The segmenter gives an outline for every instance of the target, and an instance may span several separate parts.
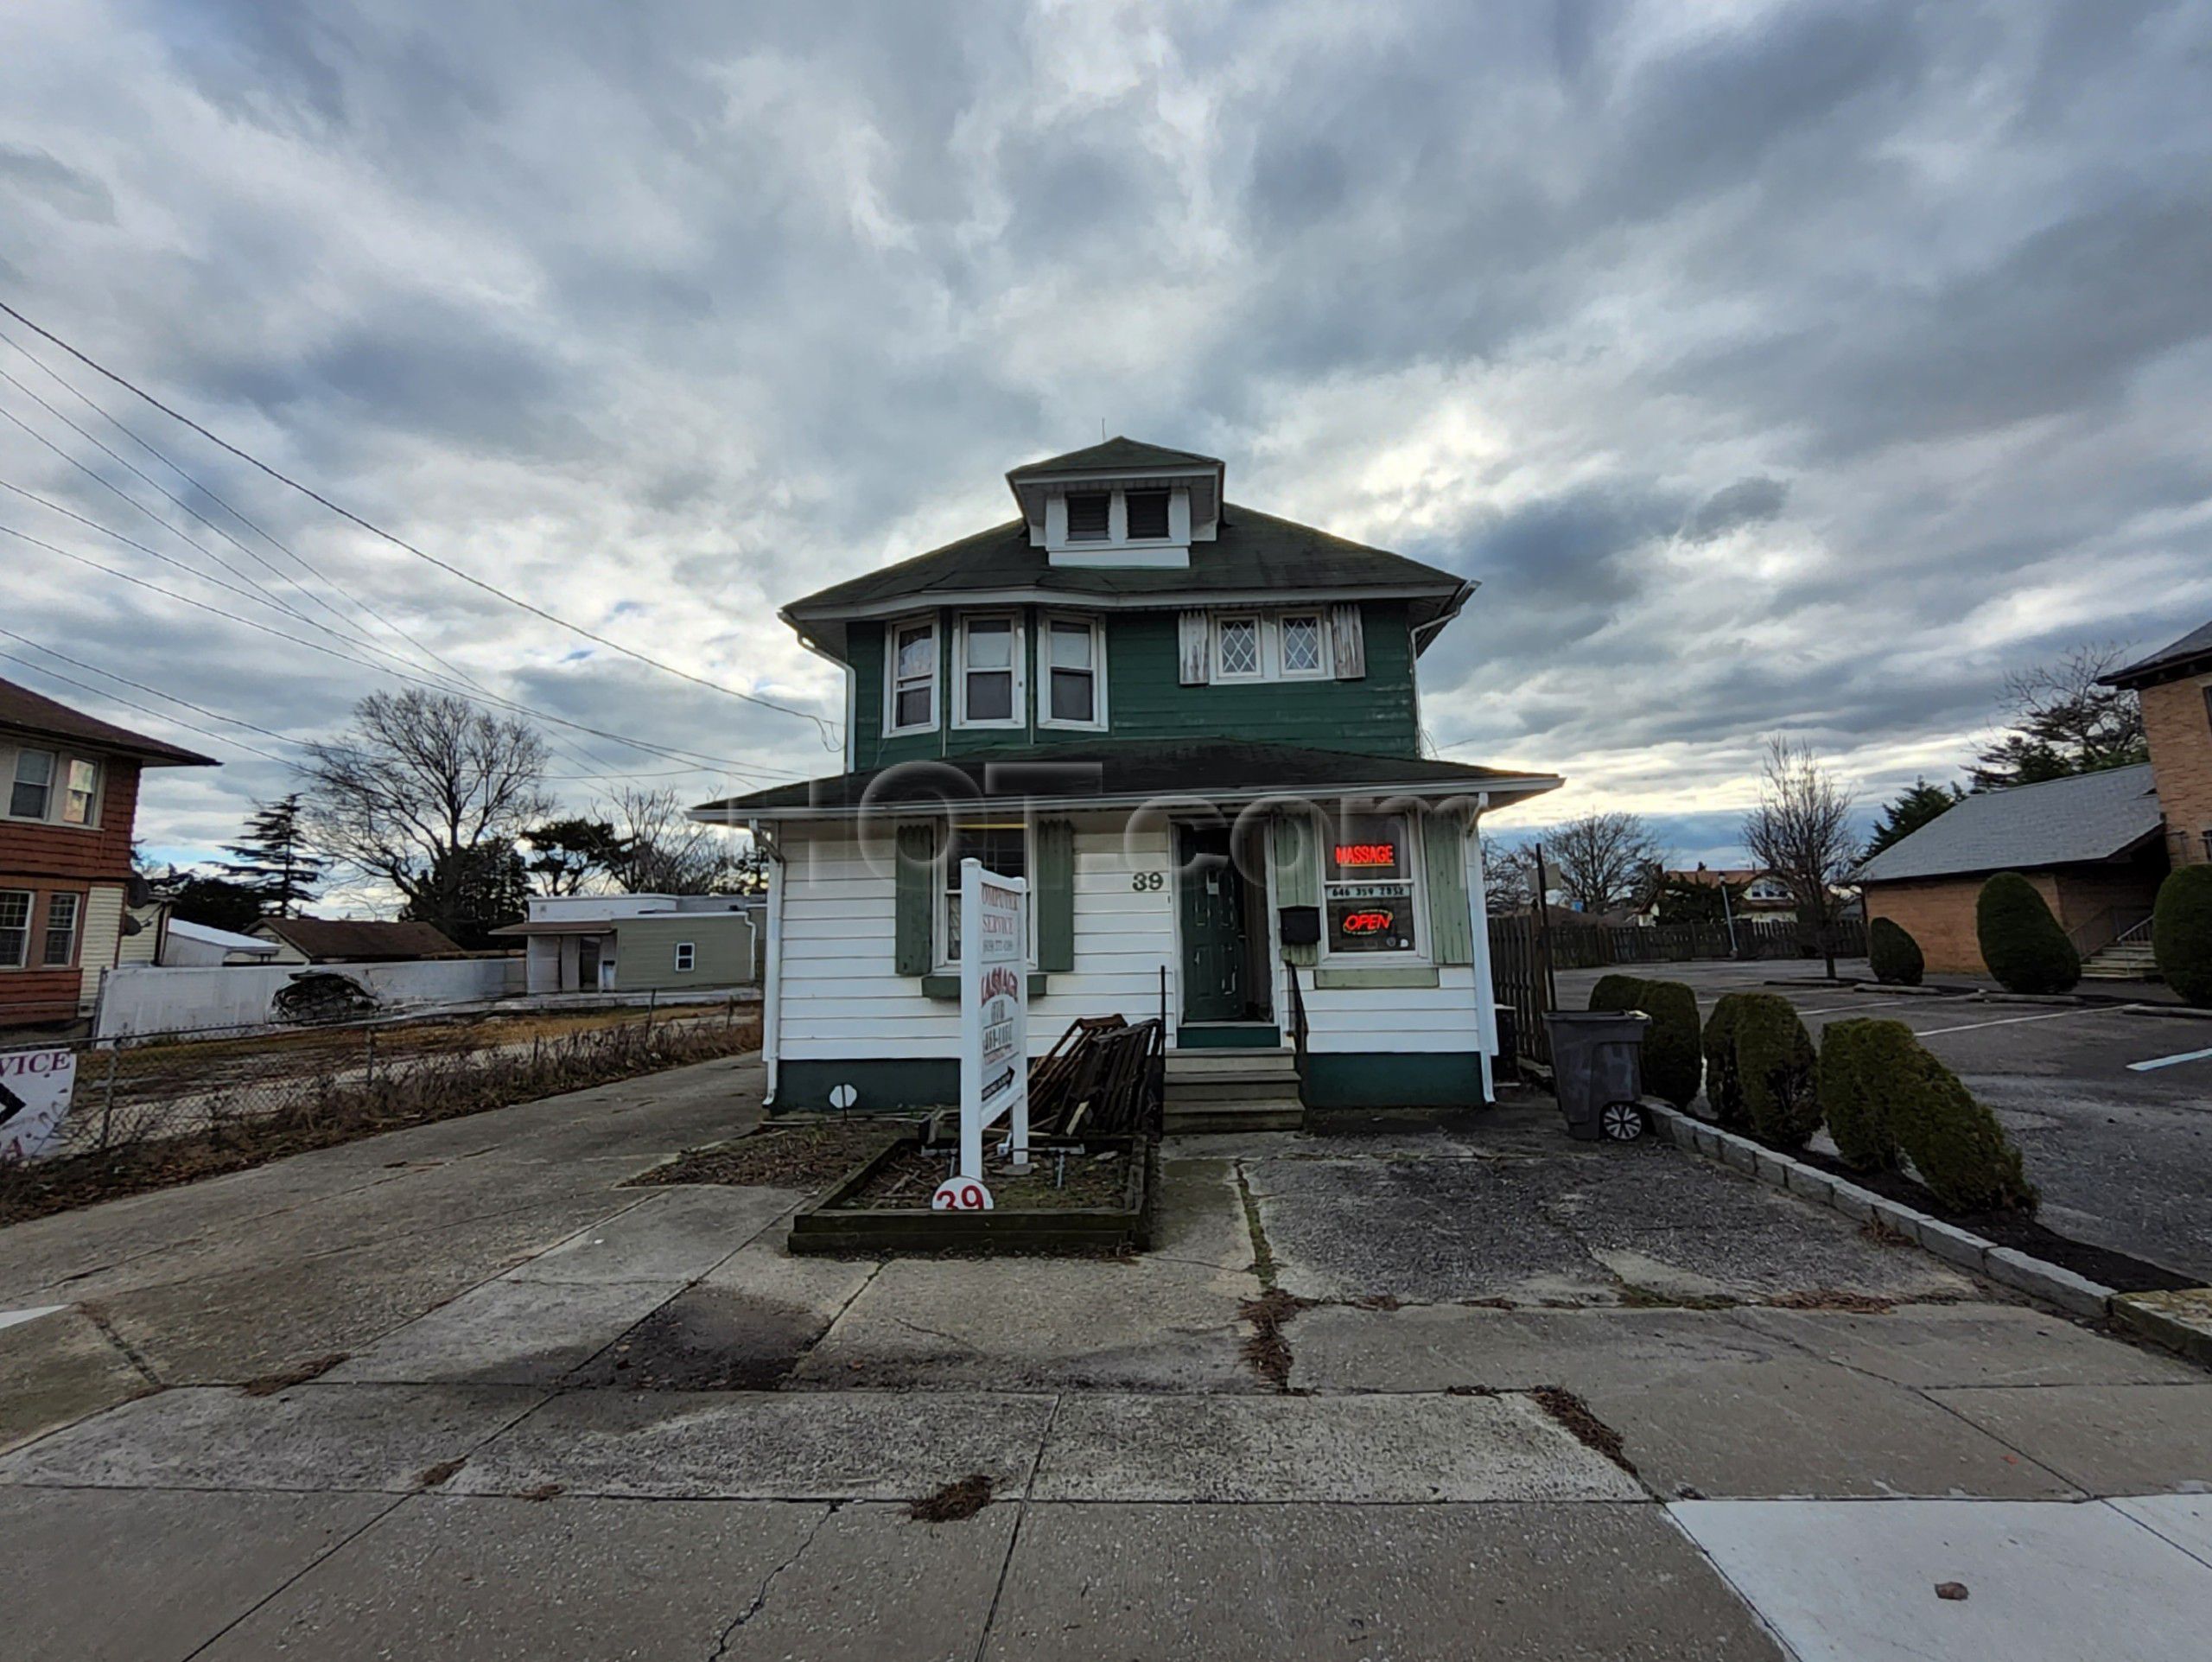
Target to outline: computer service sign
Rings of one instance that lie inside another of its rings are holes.
[[[70,1106],[76,1074],[76,1054],[67,1048],[0,1053],[0,1164],[38,1159],[54,1143]]]

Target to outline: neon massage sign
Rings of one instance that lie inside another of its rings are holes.
[[[1394,868],[1397,863],[1397,849],[1395,842],[1337,844],[1333,850],[1334,864],[1339,869]]]

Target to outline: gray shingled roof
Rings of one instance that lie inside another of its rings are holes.
[[[1859,870],[1860,880],[1872,882],[2113,861],[2161,832],[2162,817],[2148,763],[1967,797],[1926,825],[1874,856]]]
[[[1125,436],[1116,436],[1098,444],[1016,468],[1007,474],[1011,481],[1033,475],[1077,471],[1116,471],[1156,468],[1220,467],[1219,459],[1129,439]]]
[[[63,737],[131,754],[148,766],[219,766],[213,759],[92,716],[14,682],[0,678],[0,728],[38,737]]]
[[[2119,687],[2135,687],[2168,678],[2169,672],[2183,672],[2201,663],[2212,664],[2212,621],[2208,623],[2163,648],[2101,678],[2105,684]]]

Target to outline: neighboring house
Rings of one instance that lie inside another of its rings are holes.
[[[124,931],[135,814],[142,768],[216,765],[212,759],[94,718],[10,681],[0,682],[0,1025],[77,1021],[94,1007],[101,971],[115,965]]]
[[[624,894],[531,898],[527,921],[493,931],[495,935],[525,940],[529,993],[666,990],[758,984],[762,942],[759,918],[762,903],[756,896]]]
[[[1694,886],[1726,894],[1729,914],[1739,919],[1770,919],[1795,917],[1795,897],[1786,882],[1764,868],[1712,868],[1701,863],[1692,869],[1669,869],[1662,872],[1662,882],[1650,902],[1637,915],[1637,922],[1656,923],[1662,898],[1669,888]]]
[[[275,944],[274,963],[328,965],[384,963],[466,957],[465,951],[431,924],[413,921],[340,919],[331,920],[302,917],[262,919],[249,933],[254,938]]]
[[[2094,953],[2146,917],[2166,867],[2160,809],[2151,765],[2137,765],[1969,796],[1869,860],[1859,870],[1868,919],[1891,919],[1912,933],[1932,971],[1981,975],[1988,971],[1979,950],[1975,911],[1981,886],[1994,871],[2018,870],[2032,881],[2081,952]]]
[[[2167,856],[2175,867],[2212,861],[2212,623],[2208,623],[2169,646],[2104,678],[2106,685],[2137,691],[2162,812]]]
[[[2020,869],[2035,882],[2088,963],[2087,973],[2121,977],[2156,974],[2146,933],[2158,886],[2171,867],[2212,861],[2212,622],[2102,678],[2105,685],[2138,692],[2150,757],[2146,763],[1969,797],[1869,861],[1860,870],[1869,919],[1888,916],[1914,933],[1931,970],[1985,974],[1973,911],[1981,882],[1996,869]]]
[[[770,861],[766,1042],[773,1101],[810,1106],[849,1082],[869,1108],[949,1103],[957,1098],[958,871],[966,856],[1033,886],[1031,1053],[1041,1054],[1077,1016],[1167,1017],[1172,1105],[1181,1052],[1241,1049],[1261,1074],[1289,1070],[1300,1004],[1311,1029],[1304,1096],[1313,1105],[1476,1103],[1487,1099],[1496,1031],[1476,816],[1558,786],[1556,777],[1433,760],[1421,755],[1416,659],[1467,602],[1474,585],[1452,573],[1225,501],[1221,461],[1120,438],[1008,474],[1019,519],[793,602],[781,614],[806,645],[848,671],[845,773],[702,806],[697,818],[751,827]]]
[[[118,960],[119,965],[140,965],[163,967],[209,967],[273,961],[280,949],[276,942],[175,918],[168,904],[159,902],[131,908],[130,917],[135,928],[127,927]]]

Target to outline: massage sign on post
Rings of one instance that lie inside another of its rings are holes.
[[[987,871],[973,858],[963,861],[961,870],[961,1134],[959,1174],[938,1188],[931,1202],[936,1210],[988,1210],[994,1202],[983,1181],[983,1132],[1003,1119],[1008,1122],[1012,1165],[1019,1171],[1028,1164],[1027,1009],[1028,939],[1027,882]]]

